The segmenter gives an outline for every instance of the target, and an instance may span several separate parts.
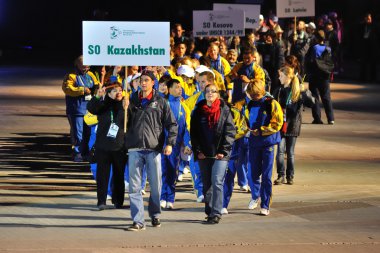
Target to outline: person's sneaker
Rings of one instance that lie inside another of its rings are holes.
[[[219,223],[221,218],[217,216],[213,216],[215,217],[206,217],[206,221],[203,222],[206,224],[211,224],[209,225],[217,224]]]
[[[258,205],[258,199],[255,200],[251,199],[250,203],[249,201],[248,209],[252,210],[256,208]]]
[[[151,223],[153,227],[160,227],[161,225],[160,219],[158,218],[152,218],[152,219]]]
[[[222,208],[221,213],[222,215],[227,214],[228,214],[228,212],[227,208]]]
[[[101,211],[105,210],[107,206],[105,205],[107,204],[102,204],[98,205],[98,210]]]
[[[333,121],[329,121],[328,124],[330,125],[334,125],[335,122]]]
[[[167,202],[166,205],[166,209],[170,209],[170,210],[174,209],[174,204],[171,202]]]
[[[73,161],[76,162],[83,162],[84,161],[82,155],[79,153],[78,153],[74,155]]]
[[[270,214],[270,213],[269,209],[261,208],[260,213],[260,215],[267,216]]]
[[[177,179],[177,181],[182,182],[183,180],[183,174],[180,174]]]
[[[161,208],[166,208],[166,206],[167,202],[165,200],[161,200],[160,203]]]
[[[146,193],[146,192],[143,188],[141,191],[142,196],[143,195],[147,194]]]
[[[196,201],[197,203],[201,203],[204,202],[204,195],[202,195],[198,197]]]
[[[190,170],[188,166],[185,166],[183,172],[183,174],[189,174],[190,172]]]
[[[108,194],[107,195],[106,199],[108,200],[112,200],[112,196]]]
[[[283,176],[279,176],[274,182],[275,185],[280,185],[285,183],[285,177]]]
[[[287,184],[292,185],[294,184],[294,182],[293,178],[288,178],[287,180]]]
[[[240,187],[240,191],[247,192],[249,192],[249,188],[248,185],[245,185]]]
[[[145,225],[142,225],[134,222],[134,223],[126,229],[129,231],[139,231],[147,229],[145,227]]]

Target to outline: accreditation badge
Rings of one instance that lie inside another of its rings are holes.
[[[116,138],[119,128],[115,123],[111,123],[110,128],[107,134],[107,137]]]

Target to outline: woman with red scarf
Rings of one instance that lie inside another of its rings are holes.
[[[218,224],[222,216],[221,211],[223,203],[223,186],[229,158],[236,131],[230,111],[230,109],[224,101],[219,98],[219,92],[216,84],[208,84],[205,89],[205,95],[206,99],[199,102],[193,113],[191,120],[190,134],[195,160],[198,160],[201,172],[203,184],[203,193],[205,197],[205,212],[207,216],[206,224]]]

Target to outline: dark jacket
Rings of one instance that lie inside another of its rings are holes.
[[[191,119],[190,126],[191,124],[190,131],[191,143],[193,148],[194,156],[195,161],[199,153],[203,153],[207,157],[215,157],[217,153],[225,155],[222,160],[229,160],[232,145],[235,139],[236,130],[229,107],[221,100],[221,105],[220,107],[221,111],[219,120],[216,127],[214,129],[210,129],[213,135],[213,143],[208,142],[209,138],[209,130],[205,131],[208,127],[208,121],[202,110],[202,106],[206,104],[206,100],[203,100],[198,103],[197,107],[194,111]]]
[[[104,100],[94,97],[88,102],[87,107],[88,111],[93,114],[97,115],[98,121],[98,127],[97,129],[95,146],[96,150],[115,151],[120,150],[124,148],[124,135],[123,131],[124,117],[124,110],[122,105],[122,101],[116,101],[110,98],[106,95]],[[111,123],[111,117],[113,117],[113,121],[119,128],[116,137],[117,138],[107,137],[110,127]]]
[[[278,101],[281,106],[281,108],[285,111],[284,116],[284,124],[281,130],[281,136],[296,136],[296,137],[300,135],[302,120],[302,109],[303,107],[301,98],[297,103],[291,103],[287,105],[287,101],[291,90],[290,86],[285,88],[281,85],[273,94],[274,98]]]
[[[128,108],[128,116],[127,133],[125,137],[125,145],[126,149],[150,149],[158,152],[162,152],[164,142],[169,145],[174,146],[176,141],[178,129],[176,121],[173,114],[170,109],[170,107],[166,100],[159,95],[154,89],[153,92],[153,96],[146,106],[142,106],[139,96],[139,92],[134,92],[130,100],[130,104]],[[165,136],[164,128],[167,130],[167,136]]]

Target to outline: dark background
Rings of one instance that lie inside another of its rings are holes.
[[[217,0],[190,0],[178,1],[170,4],[166,1],[152,0],[127,0],[121,1],[97,0],[57,1],[39,0],[32,1],[22,0],[0,0],[0,64],[17,63],[23,64],[32,63],[66,64],[71,63],[76,56],[82,53],[82,20],[139,21],[168,21],[172,24],[178,22],[183,24],[184,29],[191,31],[193,10],[211,10],[213,2],[222,3],[253,3],[262,2],[261,9],[265,17],[271,11],[275,12],[276,0],[239,0],[235,1]],[[343,19],[345,27],[344,45],[346,58],[355,59],[355,29],[362,19],[365,12],[370,11],[374,14],[374,21],[377,22],[377,16],[380,11],[380,0],[316,0],[316,16],[335,10]],[[312,18],[301,18],[308,22]],[[98,15],[108,12],[106,16]]]

